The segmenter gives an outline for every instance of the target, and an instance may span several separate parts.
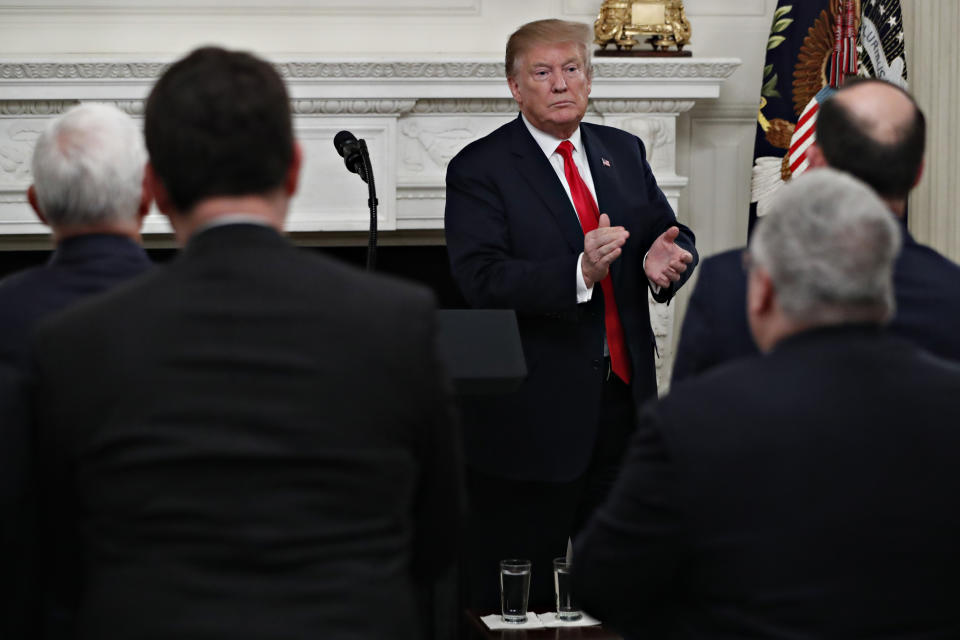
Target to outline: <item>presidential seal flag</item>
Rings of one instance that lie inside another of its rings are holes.
[[[781,185],[807,168],[806,150],[815,142],[816,119],[820,104],[842,85],[844,78],[853,75],[882,78],[906,87],[906,68],[903,47],[904,38],[899,0],[779,0],[768,40],[754,153],[751,190],[750,227],[765,214],[774,195]]]
[[[907,89],[907,75],[905,51],[905,37],[900,0],[862,0],[863,4],[859,34],[858,54],[860,75],[882,79]]]

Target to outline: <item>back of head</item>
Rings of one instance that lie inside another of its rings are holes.
[[[203,199],[219,196],[238,196],[266,194],[282,186],[285,175],[293,159],[294,143],[288,94],[281,78],[270,64],[247,53],[208,47],[196,50],[169,67],[156,83],[147,100],[145,116],[145,134],[152,167],[167,191],[174,206],[181,212],[187,212]]]
[[[580,47],[584,64],[589,73],[591,69],[591,52],[590,47],[593,37],[593,32],[589,25],[583,23],[553,19],[545,19],[524,24],[510,36],[506,47],[505,64],[505,71],[508,78],[513,76],[516,70],[517,61],[528,51],[536,46],[570,42],[577,43]]]
[[[900,232],[887,206],[867,185],[848,175],[829,168],[807,171],[783,187],[778,194],[771,211],[758,225],[750,241],[749,253],[755,265],[768,273],[773,284],[777,302],[786,317],[800,325],[813,326],[854,322],[882,322],[892,315],[894,308],[892,277],[893,264],[900,247]]]
[[[47,222],[54,227],[73,226],[90,226],[138,219],[146,157],[142,134],[132,119],[117,108],[106,104],[91,103],[76,106],[51,122],[38,138],[32,161],[32,171],[38,204]]]
[[[904,90],[883,80],[871,79],[854,79],[821,105],[817,119],[817,143],[830,166],[853,175],[866,183],[884,198],[906,198],[918,178],[922,166],[925,144],[925,117],[912,97]]]

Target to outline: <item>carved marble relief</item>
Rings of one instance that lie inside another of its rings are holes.
[[[656,174],[672,173],[675,166],[675,143],[674,120],[656,117],[636,117],[623,120],[623,128],[635,134],[643,141],[646,151],[648,162]]]
[[[417,117],[400,119],[400,175],[415,178],[418,183],[428,180],[443,185],[447,164],[465,145],[487,133],[501,123],[500,119],[493,122],[490,117],[452,117],[439,116],[430,118]]]
[[[22,190],[31,183],[31,174],[30,165],[34,146],[37,139],[44,128],[47,120],[39,119],[30,119],[26,120],[14,119],[9,120],[3,119],[0,123],[0,190]]]

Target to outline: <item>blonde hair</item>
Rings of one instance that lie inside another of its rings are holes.
[[[505,65],[505,73],[508,78],[512,77],[516,71],[515,67],[518,59],[535,46],[571,42],[579,45],[587,75],[592,74],[590,45],[592,41],[592,30],[590,26],[584,23],[575,22],[556,19],[546,19],[527,23],[518,28],[509,38],[506,46]]]

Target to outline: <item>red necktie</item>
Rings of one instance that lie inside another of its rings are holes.
[[[617,309],[610,273],[600,282],[604,298],[606,338],[611,360],[611,367],[614,373],[629,385],[631,374],[631,369],[622,326]],[[599,225],[599,210],[591,192],[582,178],[572,158],[573,144],[567,140],[560,143],[556,150],[564,159],[564,173],[584,234],[596,229]]]

